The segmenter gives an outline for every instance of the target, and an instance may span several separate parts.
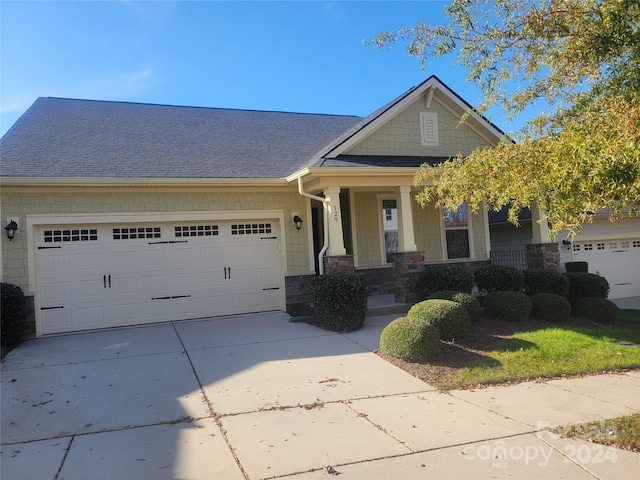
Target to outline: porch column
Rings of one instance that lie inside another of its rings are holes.
[[[398,252],[414,252],[418,250],[415,242],[415,238],[413,224],[411,202],[411,186],[407,185],[398,187],[397,192],[398,224]]]
[[[549,230],[547,220],[540,210],[537,204],[533,204],[531,209],[532,217],[532,243],[535,244],[549,243],[553,243],[549,236]]]
[[[328,220],[329,246],[327,253],[328,256],[342,256],[346,255],[346,250],[344,244],[342,224],[342,219],[339,194],[340,196],[340,187],[326,187],[324,191],[325,198],[328,203],[329,210],[328,214],[329,216]]]
[[[549,238],[549,230],[547,220],[540,210],[536,203],[531,207],[532,217],[532,244],[526,245],[527,265],[529,269],[542,269],[555,271],[559,271],[560,261],[560,255],[558,245],[555,241]]]

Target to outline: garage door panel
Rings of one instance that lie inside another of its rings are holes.
[[[46,304],[47,302],[52,301],[59,299],[71,299],[71,286],[70,282],[52,282],[44,285],[40,290],[40,296],[41,304],[46,307],[51,306]]]
[[[54,333],[62,331],[67,331],[73,326],[72,315],[72,309],[56,309],[54,310],[46,310],[41,312],[41,321],[43,325],[43,329],[47,332]]]
[[[50,253],[45,255],[41,254],[39,261],[39,268],[41,275],[45,276],[50,275],[55,275],[70,272],[70,255],[64,254],[54,255]]]
[[[71,287],[74,293],[74,297],[79,298],[101,297],[105,294],[104,289],[105,291],[104,285],[102,279],[96,279],[90,280],[76,282],[75,281]]]
[[[631,238],[619,240],[598,240],[586,242],[575,242],[573,246],[573,261],[587,261],[589,272],[603,276],[609,283],[610,289],[609,298],[613,299],[640,296],[640,240]]]
[[[100,306],[90,306],[88,307],[74,308],[72,312],[72,322],[75,327],[85,328],[90,327],[101,327],[104,323],[104,307]]]
[[[76,272],[85,271],[93,273],[94,272],[100,272],[102,269],[102,253],[77,253],[71,256],[69,263],[70,265],[70,269]]]
[[[140,232],[144,225],[136,225],[136,239],[132,233],[134,228],[119,224],[117,228],[107,225],[91,227],[91,242],[64,243],[56,233],[60,227],[49,227],[53,232],[44,248],[38,251],[37,263],[38,281],[37,293],[40,307],[65,307],[59,310],[42,310],[39,314],[40,334],[138,324],[278,309],[282,298],[278,288],[282,280],[280,271],[281,255],[277,238],[262,239],[259,229],[240,224],[237,235],[232,235],[232,222],[222,222],[203,226],[203,235],[192,235],[190,230],[201,228],[196,224],[156,224],[151,233],[154,238],[144,238]]]
[[[138,301],[133,302],[114,304],[110,310],[110,320],[119,325],[126,325],[141,318]]]
[[[260,268],[256,269],[256,280],[257,284],[262,285],[268,285],[272,284],[277,277],[277,267],[272,267],[270,268]]]
[[[257,293],[257,304],[258,308],[273,309],[277,308],[279,296],[279,292],[276,290],[269,290],[265,291]]]

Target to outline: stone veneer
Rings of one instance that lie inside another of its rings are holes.
[[[324,268],[324,273],[328,275],[338,273],[355,273],[354,260],[353,255],[345,255],[343,256],[326,256],[323,258]]]
[[[543,243],[539,244],[532,244],[526,245],[527,263],[528,269],[541,269],[555,271],[559,271],[560,265],[560,255],[559,248],[557,243]]]
[[[394,265],[395,279],[395,288],[394,293],[396,302],[403,303],[415,303],[416,299],[416,293],[415,284],[416,278],[424,268],[424,252],[401,252],[389,254]]]

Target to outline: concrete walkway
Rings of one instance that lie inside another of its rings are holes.
[[[58,336],[26,342],[8,355],[1,367],[1,479],[203,479],[330,478],[336,472],[341,479],[512,478],[638,479],[640,455],[584,442],[556,438],[543,428],[640,412],[640,372],[442,393],[376,356],[380,331],[396,314],[368,318],[363,330],[345,335],[327,332],[302,323],[291,323],[285,313],[268,313]]]

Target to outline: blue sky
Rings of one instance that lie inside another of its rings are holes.
[[[465,80],[465,70],[455,65],[455,58],[433,60],[422,72],[417,59],[410,58],[402,46],[383,51],[363,46],[363,39],[373,38],[380,30],[395,30],[423,19],[435,24],[444,21],[443,2],[435,1],[176,1],[57,1],[3,0],[0,4],[0,80],[0,134],[4,134],[37,97],[42,96],[297,112],[367,115],[434,73],[470,103],[477,104],[481,98],[479,92]],[[494,123],[508,133],[516,126],[493,116]]]

